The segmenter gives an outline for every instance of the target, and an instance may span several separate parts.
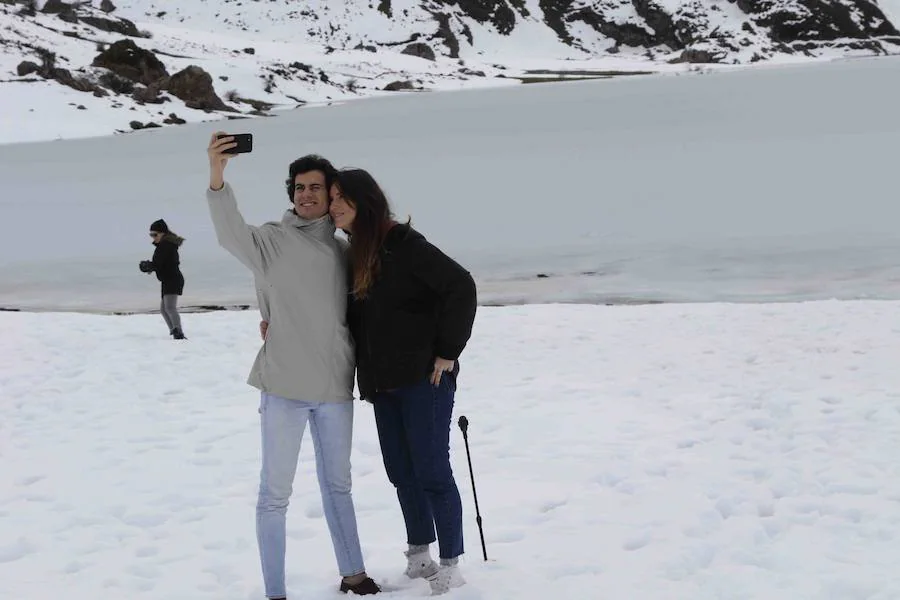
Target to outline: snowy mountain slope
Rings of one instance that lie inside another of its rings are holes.
[[[889,21],[897,27],[900,28],[900,0],[877,0],[877,4],[881,9]]]
[[[208,110],[230,117],[237,113],[258,114],[273,108],[291,107],[311,102],[349,99],[379,93],[381,89],[398,80],[411,87],[458,87],[472,76],[454,60],[431,61],[386,50],[374,53],[353,50],[330,52],[320,45],[302,41],[279,41],[207,25],[194,29],[176,24],[153,22],[130,36],[95,28],[86,19],[111,18],[90,7],[79,7],[75,24],[55,14],[20,15],[21,7],[0,4],[0,20],[3,30],[0,58],[0,97],[3,101],[2,141],[45,139],[45,129],[23,127],[23,120],[56,119],[67,135],[90,135],[91,131],[110,133],[115,129],[141,128],[147,121],[162,125],[164,119],[194,121],[212,118]],[[193,65],[210,74],[209,83],[197,82],[179,97],[164,85],[154,84],[154,76],[172,76]],[[112,61],[113,70],[96,66],[102,50],[112,47],[135,57],[134,63],[158,62],[154,71],[141,77],[128,68],[128,56],[120,56]],[[72,126],[94,119],[98,122],[84,128]]]
[[[874,0],[399,0],[357,1],[307,0],[301,4],[288,0],[256,0],[249,4],[243,0],[169,2],[162,0],[121,0],[122,13],[141,15],[141,20],[175,21],[196,27],[265,34],[268,40],[294,41],[303,38],[328,47],[370,49],[385,47],[403,50],[411,43],[427,44],[426,53],[473,60],[492,54],[501,59],[525,53],[532,56],[563,55],[576,59],[600,53],[640,50],[669,59],[705,43],[716,48],[713,62],[744,62],[754,57],[745,50],[752,48],[758,61],[796,52],[816,53],[818,44],[848,45],[880,52],[885,47],[874,39],[900,35]],[[895,7],[899,0],[882,0]]]
[[[0,142],[103,134],[160,125],[246,115],[262,115],[281,108],[415,90],[433,90],[518,83],[525,78],[559,78],[561,73],[585,75],[686,70],[685,63],[737,64],[895,52],[900,50],[900,35],[877,4],[869,0],[397,0],[306,0],[302,3],[291,0],[96,0],[68,3],[61,0],[0,0],[0,100],[5,108],[0,119]],[[900,14],[900,0],[883,4],[890,15]]]

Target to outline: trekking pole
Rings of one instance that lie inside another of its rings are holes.
[[[459,418],[458,424],[462,432],[465,444],[467,458],[471,481],[472,481],[473,495],[476,512],[476,521],[478,526],[484,559],[486,561],[488,560],[481,517],[475,484],[474,475],[470,453],[467,433],[468,425],[468,420],[464,415]]]

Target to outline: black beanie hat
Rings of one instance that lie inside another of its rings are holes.
[[[169,229],[166,223],[163,219],[159,219],[151,224],[150,231],[162,233],[169,233]]]

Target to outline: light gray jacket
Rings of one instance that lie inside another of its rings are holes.
[[[262,315],[269,323],[265,341],[256,358],[247,383],[263,391],[287,398],[315,402],[353,400],[354,351],[346,319],[348,285],[346,245],[335,237],[335,227],[329,216],[311,221],[302,219],[291,210],[286,211],[280,222],[269,222],[257,227],[246,223],[238,208],[232,188],[227,182],[221,191],[206,190],[209,209],[219,244],[251,270],[254,276]]]

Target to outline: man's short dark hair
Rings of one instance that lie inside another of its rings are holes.
[[[302,174],[314,171],[319,171],[323,173],[325,178],[326,189],[330,189],[337,173],[337,170],[330,161],[319,155],[315,154],[310,154],[301,157],[292,162],[289,167],[289,176],[286,182],[286,187],[290,202],[293,201],[293,187],[295,182],[296,176]]]

